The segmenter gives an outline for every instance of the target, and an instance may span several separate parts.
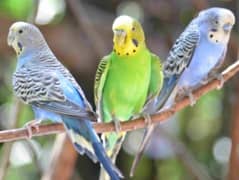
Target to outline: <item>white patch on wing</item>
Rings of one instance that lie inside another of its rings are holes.
[[[69,135],[73,143],[76,143],[81,145],[82,147],[87,149],[88,151],[93,152],[94,152],[92,145],[82,136],[78,134],[77,134],[71,129],[67,132],[69,132]]]

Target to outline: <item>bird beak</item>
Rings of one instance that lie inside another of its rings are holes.
[[[227,23],[223,25],[223,29],[226,33],[230,32],[233,26],[231,25],[233,24]]]
[[[13,32],[13,31],[10,30],[8,34],[7,40],[8,46],[12,46],[13,43],[15,39]]]
[[[126,34],[125,30],[119,29],[115,29],[114,31],[113,29],[115,42],[119,44],[120,46],[124,44],[125,42],[126,37],[127,33]]]

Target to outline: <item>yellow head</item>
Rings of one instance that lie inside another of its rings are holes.
[[[123,15],[116,18],[113,24],[112,29],[114,33],[113,41],[114,45],[114,51],[117,55],[122,56],[128,56],[136,54],[137,52],[140,48],[145,46],[145,39],[144,32],[141,25],[138,21],[131,17],[129,16]]]

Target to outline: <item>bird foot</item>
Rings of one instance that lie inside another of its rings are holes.
[[[214,78],[220,81],[220,83],[221,84],[217,85],[217,89],[220,90],[223,86],[225,81],[223,75],[220,73],[216,71],[212,71],[208,76],[212,78]]]
[[[23,126],[25,127],[27,131],[27,135],[29,139],[31,139],[33,134],[33,131],[31,130],[36,129],[37,133],[39,130],[39,124],[42,122],[38,120],[33,120],[28,122]]]
[[[187,95],[189,98],[190,102],[190,106],[192,106],[196,104],[196,101],[192,93],[193,92],[188,92]]]
[[[218,91],[219,90],[223,87],[225,80],[224,81],[223,75],[218,73],[219,74],[215,74],[215,78],[220,81],[220,83],[217,87]]]
[[[190,106],[192,106],[196,104],[196,101],[192,93],[192,89],[188,87],[183,87],[185,88],[180,89],[178,94],[177,97],[177,98],[182,96],[185,97],[185,96],[189,97],[190,102]],[[178,98],[177,100],[179,100]]]
[[[116,133],[119,133],[120,132],[122,128],[121,127],[120,121],[116,120],[114,122]]]
[[[148,114],[144,114],[143,116],[145,120],[145,122],[147,125],[147,126],[151,125],[152,121],[150,115]]]
[[[204,78],[206,79],[201,80],[200,83],[202,85],[204,85],[208,83],[208,79]]]

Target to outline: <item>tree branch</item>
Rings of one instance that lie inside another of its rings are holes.
[[[184,97],[184,98],[175,104],[171,109],[163,111],[157,114],[152,115],[151,118],[151,122],[154,123],[158,123],[168,119],[171,116],[182,109],[190,104],[190,101],[188,97]],[[0,131],[0,142],[6,142],[18,140],[25,139],[28,137],[27,130],[24,128],[18,128],[20,129],[15,129]],[[55,124],[41,125],[39,126],[39,130],[33,129],[33,136],[40,136],[54,134],[59,133],[64,131],[62,124],[57,123],[53,123]],[[198,99],[203,95],[210,91],[215,89],[220,85],[220,81],[215,79],[214,79],[207,84],[202,86],[193,92],[194,97],[196,100]],[[135,130],[137,129],[146,127],[147,125],[145,122],[144,118],[139,118],[134,120],[126,122],[121,122],[121,127],[123,131],[128,131]],[[225,70],[222,73],[224,80],[226,81],[233,77],[239,70],[239,61],[236,61],[235,63],[230,66]],[[113,123],[95,123],[94,126],[95,130],[99,133],[113,131],[115,131],[115,127]]]

